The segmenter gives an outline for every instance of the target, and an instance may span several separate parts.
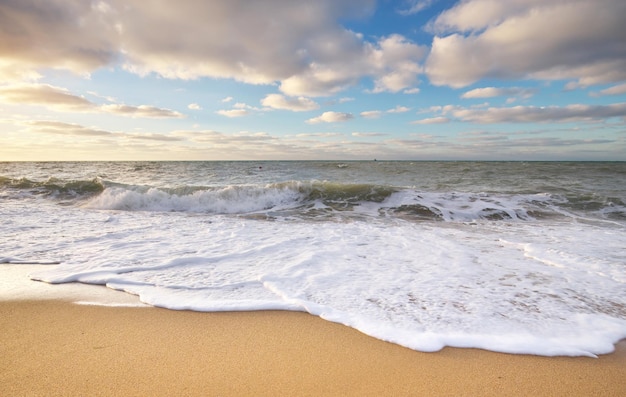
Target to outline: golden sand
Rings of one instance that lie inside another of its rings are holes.
[[[0,396],[7,396],[315,396],[622,396],[626,395],[626,343],[619,343],[615,353],[596,358],[544,357],[502,354],[474,349],[445,349],[436,353],[421,353],[369,337],[353,329],[303,313],[285,312],[248,312],[204,313],[148,308],[120,308],[76,305],[59,300],[0,302]]]

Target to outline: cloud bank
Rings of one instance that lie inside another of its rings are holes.
[[[173,110],[144,105],[135,106],[120,104],[109,104],[99,105],[92,102],[81,96],[75,95],[63,88],[54,86],[47,84],[18,84],[16,85],[10,85],[0,86],[0,100],[5,103],[17,105],[34,105],[43,106],[53,111],[68,112],[104,113],[128,117],[149,118],[182,118],[186,116]]]
[[[357,84],[365,77],[372,80],[371,92],[417,92],[418,76],[424,72],[432,84],[460,88],[484,78],[511,79],[575,80],[579,86],[626,81],[626,29],[622,28],[626,15],[626,3],[622,0],[517,0],[511,1],[463,0],[434,19],[427,28],[435,34],[430,50],[397,33],[375,39],[344,28],[338,21],[364,19],[373,15],[376,5],[373,0],[264,1],[226,0],[173,2],[166,0],[100,0],[96,1],[58,0],[4,0],[0,8],[0,81],[36,79],[45,68],[69,70],[79,74],[88,74],[101,67],[119,65],[138,75],[155,74],[170,79],[226,78],[252,84],[277,84],[284,94],[293,97],[329,96]],[[413,0],[404,3],[398,11],[409,16],[430,6],[433,1]]]
[[[421,68],[418,64],[426,54],[426,47],[417,45],[397,34],[369,41],[359,34],[343,28],[337,21],[364,18],[373,13],[375,4],[373,0],[320,0],[313,2],[304,0],[251,2],[242,0],[226,0],[173,2],[166,0],[102,0],[89,2],[60,0],[5,0],[0,6],[0,80],[36,79],[43,68],[68,70],[80,74],[89,74],[98,68],[119,64],[128,71],[141,75],[154,74],[171,79],[226,78],[252,84],[279,84],[280,90],[288,96],[328,96],[354,85],[363,77],[372,78],[374,92],[396,92],[413,87]]]
[[[626,3],[622,0],[555,0],[551,1],[537,0],[496,1],[492,0],[464,0],[438,16],[430,25],[430,29],[436,34],[425,66],[426,74],[434,85],[446,85],[457,88],[464,87],[484,78],[507,79],[529,78],[547,80],[573,79],[580,87],[626,80],[626,30],[624,24],[626,13]]]

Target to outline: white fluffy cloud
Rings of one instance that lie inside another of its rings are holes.
[[[502,96],[517,97],[525,99],[529,98],[536,94],[539,91],[536,89],[513,87],[504,88],[488,87],[479,88],[468,91],[461,95],[461,98],[468,99],[484,98],[488,98]]]
[[[229,109],[227,110],[218,110],[216,113],[223,116],[230,118],[234,118],[246,116],[246,115],[250,114],[250,111],[246,109]]]
[[[355,117],[349,113],[336,112],[332,111],[328,111],[317,117],[309,119],[306,122],[310,124],[327,123],[344,122],[352,119]]]
[[[451,120],[446,117],[441,116],[441,117],[426,118],[412,122],[412,124],[432,125],[433,124],[442,124],[450,122],[450,121]]]
[[[623,23],[626,18],[626,3],[622,0],[556,0],[552,1],[534,0],[515,0],[505,1],[483,0],[464,0],[438,16],[430,27],[438,36],[434,38],[430,54],[426,63],[426,72],[431,82],[437,85],[464,87],[483,78],[533,78],[549,80],[564,79],[576,80],[579,86],[622,81],[626,79],[626,34]]]
[[[261,105],[274,109],[289,110],[297,112],[315,110],[319,108],[318,104],[310,99],[305,97],[289,98],[279,94],[270,94],[261,100]]]
[[[411,109],[405,106],[397,105],[395,108],[387,110],[387,113],[405,113],[409,111]]]
[[[379,118],[382,114],[382,112],[377,110],[373,110],[369,111],[364,111],[360,113],[360,116],[364,118],[373,119]]]
[[[411,110],[409,108],[405,106],[398,105],[394,108],[392,108],[385,111],[376,110],[364,111],[360,113],[360,116],[364,118],[368,118],[372,119],[379,118],[384,114],[396,114],[405,113]]]

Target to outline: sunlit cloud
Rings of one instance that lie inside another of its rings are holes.
[[[409,107],[397,105],[395,108],[387,110],[387,113],[405,113],[411,110]]]
[[[355,137],[374,137],[387,136],[388,134],[376,132],[353,132],[351,135]]]
[[[446,117],[435,117],[431,118],[427,118],[419,120],[413,121],[412,124],[422,124],[426,125],[433,124],[441,124],[450,122],[450,119]]]
[[[372,110],[370,111],[364,111],[360,113],[360,116],[364,118],[374,119],[379,118],[381,117],[382,113],[381,111],[376,110]]]
[[[111,136],[112,132],[92,128],[73,123],[68,123],[56,121],[50,121],[47,120],[43,121],[30,121],[23,124],[28,127],[28,130],[41,133],[78,136]]]
[[[246,116],[250,114],[250,111],[247,109],[230,109],[228,110],[219,110],[215,112],[218,114],[226,117],[233,118],[234,118]]]
[[[353,114],[340,112],[328,111],[317,117],[306,120],[307,124],[329,123],[344,122],[354,118]]]
[[[18,84],[0,87],[0,101],[10,104],[25,105],[38,105],[61,111],[95,111],[96,105],[83,97],[75,95],[65,89],[46,84]]]
[[[523,99],[527,99],[531,97],[536,94],[540,90],[536,89],[515,87],[485,87],[483,88],[479,88],[468,91],[461,95],[461,98],[465,99],[488,98],[503,96],[514,97],[518,97]]]
[[[292,98],[288,98],[282,95],[278,94],[270,94],[261,100],[262,105],[270,108],[284,110],[288,110],[298,112],[314,110],[318,109],[319,105],[311,99],[303,97]]]
[[[459,120],[468,122],[485,124],[502,123],[530,123],[534,122],[543,123],[551,122],[598,121],[616,117],[626,117],[626,103],[620,103],[608,105],[582,105],[578,104],[561,107],[557,106],[542,107],[532,106],[523,106],[477,109],[456,108],[450,112],[451,116]]]
[[[436,33],[426,65],[426,72],[432,84],[463,87],[485,78],[513,79],[518,78],[534,78],[546,80],[573,79],[581,86],[622,81],[626,79],[626,48],[622,44],[626,39],[623,23],[626,12],[626,3],[621,0],[575,1],[550,2],[539,0],[531,0],[511,2],[496,2],[489,0],[467,0],[440,14],[429,27]]]
[[[129,117],[146,118],[182,118],[186,116],[176,111],[149,106],[145,105],[135,106],[117,104],[101,105],[98,109],[107,113]]]
[[[152,141],[171,142],[183,141],[185,138],[177,136],[153,133],[147,134],[136,134],[128,135],[126,136],[132,139]]]
[[[104,113],[129,117],[154,118],[181,118],[186,117],[182,114],[172,110],[145,105],[134,106],[121,104],[111,104],[99,105],[92,102],[81,96],[75,95],[63,88],[45,84],[19,84],[0,87],[0,102],[16,105],[31,105],[42,106],[55,111],[66,112]]]

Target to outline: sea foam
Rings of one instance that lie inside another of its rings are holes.
[[[102,222],[95,234],[91,223],[81,225],[82,240],[71,242],[76,260],[34,275],[35,279],[56,283],[76,281],[97,284],[138,295],[143,302],[161,307],[202,311],[279,309],[303,311],[356,328],[369,335],[418,350],[435,351],[445,346],[474,347],[506,352],[548,355],[595,355],[610,352],[613,343],[626,336],[626,322],[624,318],[624,270],[618,254],[609,255],[602,249],[590,252],[577,243],[583,236],[589,244],[600,246],[608,236],[607,231],[586,225],[551,225],[547,229],[528,222],[461,224],[450,227],[407,222],[271,222],[220,216],[207,221],[204,217],[182,214],[158,214],[137,222],[136,212],[117,213],[115,227],[108,231],[110,222]],[[612,235],[614,245],[626,244],[626,238]]]

